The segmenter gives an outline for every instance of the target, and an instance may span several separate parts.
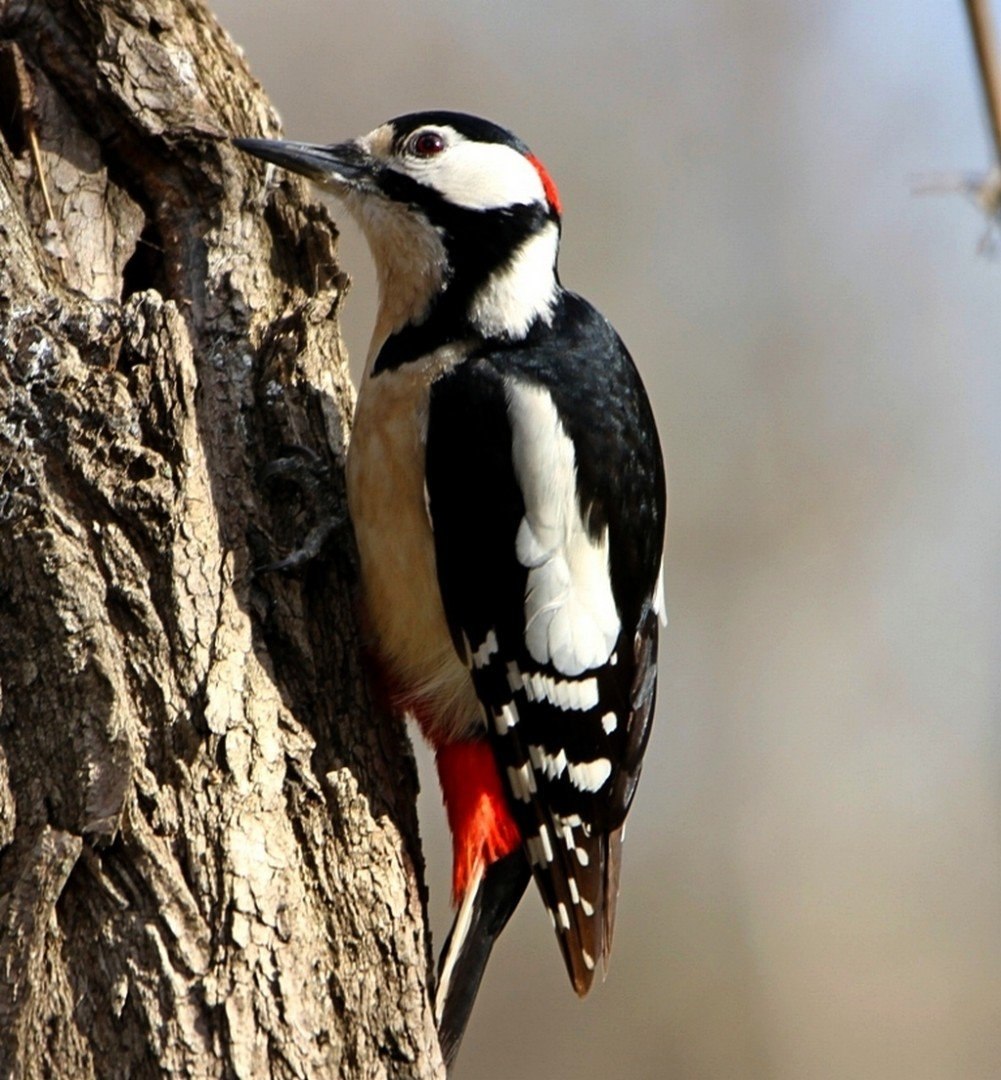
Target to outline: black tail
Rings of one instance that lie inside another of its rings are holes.
[[[475,874],[462,900],[439,960],[436,1008],[440,1044],[446,1065],[450,1066],[457,1054],[495,940],[501,933],[525,891],[531,876],[529,865],[523,851],[518,849]]]

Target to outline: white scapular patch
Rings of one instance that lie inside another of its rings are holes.
[[[606,734],[610,734],[616,730],[618,722],[616,714],[613,712],[607,712],[602,718],[601,723]]]
[[[612,770],[611,762],[606,758],[598,758],[592,761],[581,763],[568,763],[567,769],[570,780],[579,790],[594,792],[598,791],[608,779]]]
[[[529,744],[528,749],[529,756],[534,769],[550,779],[555,779],[562,775],[568,764],[568,760],[562,747],[556,755],[549,754],[544,747]]]
[[[511,702],[504,705],[498,710],[493,713],[494,721],[496,730],[499,735],[506,735],[512,728],[516,726],[519,720],[519,715],[515,703]]]
[[[532,796],[537,790],[535,777],[527,761],[518,767],[508,766],[507,773],[512,793],[518,800],[528,803]]]
[[[555,267],[559,236],[555,222],[551,222],[524,241],[504,268],[491,275],[474,296],[469,311],[470,322],[486,337],[504,337],[515,340],[522,338],[539,317],[549,324],[557,290]]]
[[[495,632],[492,628],[488,633],[484,641],[478,649],[472,653],[472,660],[473,666],[479,669],[483,668],[489,662],[490,658],[498,652],[499,646]]]
[[[516,539],[516,558],[529,571],[525,597],[526,643],[530,655],[539,663],[550,663],[563,674],[573,676],[607,663],[619,635],[620,622],[611,587],[607,527],[597,541],[592,540],[581,517],[577,496],[575,452],[547,389],[508,380],[507,395],[515,472],[526,508]]]

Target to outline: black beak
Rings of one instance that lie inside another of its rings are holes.
[[[370,178],[375,170],[373,160],[355,141],[326,146],[286,141],[248,138],[235,138],[231,141],[238,148],[266,161],[303,175],[317,182],[353,185]]]

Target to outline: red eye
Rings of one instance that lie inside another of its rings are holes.
[[[445,147],[444,137],[433,131],[424,131],[416,134],[410,141],[410,151],[420,157],[432,157],[443,151]]]

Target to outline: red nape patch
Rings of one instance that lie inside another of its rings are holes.
[[[558,190],[548,171],[539,159],[530,153],[526,158],[536,170],[542,182],[547,200],[551,208],[558,216],[562,216],[562,205]]]
[[[485,741],[442,745],[436,755],[438,772],[453,842],[453,901],[458,904],[478,863],[482,861],[487,867],[521,846],[520,831],[509,810],[491,749]]]

